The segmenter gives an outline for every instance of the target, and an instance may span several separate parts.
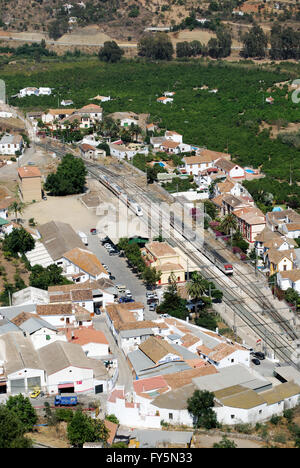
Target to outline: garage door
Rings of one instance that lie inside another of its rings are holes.
[[[101,385],[96,385],[95,388],[95,394],[102,393],[103,393],[103,384],[99,384]]]
[[[11,393],[14,394],[24,393],[25,391],[25,379],[18,379],[16,380],[11,380]]]
[[[32,390],[36,387],[42,388],[41,387],[41,381],[40,377],[31,377],[33,378],[28,378],[27,381],[28,386],[28,390]]]
[[[68,393],[74,393],[75,389],[74,388],[74,383],[69,383],[67,384],[59,384],[58,387],[59,394]]]

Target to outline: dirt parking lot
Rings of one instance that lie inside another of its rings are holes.
[[[22,218],[26,221],[33,217],[37,224],[43,224],[52,221],[59,221],[68,223],[76,230],[82,230],[84,231],[88,229],[88,231],[96,225],[98,219],[94,212],[87,209],[81,202],[78,195],[74,196],[62,197],[48,197],[47,200],[32,204],[26,208],[22,214]]]

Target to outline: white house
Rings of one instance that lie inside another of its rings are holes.
[[[28,88],[21,89],[19,92],[18,96],[21,98],[28,96],[36,95],[37,97],[39,94],[39,89],[35,87],[26,87]]]
[[[73,104],[73,101],[71,100],[62,100],[61,103],[62,106],[68,106]]]
[[[75,248],[63,254],[63,261],[62,266],[64,275],[71,279],[75,282],[84,282],[92,280],[92,281],[97,280],[101,278],[105,278],[109,279],[109,274],[102,265],[98,258],[91,252],[87,250],[79,248]]]
[[[205,359],[212,364],[217,368],[222,368],[230,366],[237,364],[243,364],[249,367],[250,365],[250,351],[243,347],[237,344],[233,345],[226,343],[221,343],[211,349],[206,346],[198,346],[197,350],[200,356]]]
[[[39,354],[47,376],[47,386],[49,394],[56,394],[65,392],[72,393],[99,393],[107,391],[107,372],[104,366],[100,361],[96,361],[88,358],[80,345],[58,341],[40,349]],[[97,389],[98,385],[102,387]]]
[[[165,104],[165,105],[169,103],[173,103],[174,99],[173,98],[164,96],[165,97],[159,97],[156,101],[159,103]]]
[[[97,358],[104,357],[109,355],[109,344],[106,337],[103,332],[96,330],[92,328],[81,327],[72,331],[68,329],[66,334],[69,342],[77,344],[81,346],[86,355],[90,358]]]
[[[32,287],[28,287],[24,289],[23,289],[12,294],[12,305],[15,306],[19,306],[29,304],[48,304],[49,302],[49,296],[47,291],[37,288]]]
[[[243,168],[236,164],[231,161],[227,160],[223,158],[218,159],[220,160],[215,161],[215,165],[219,170],[221,172],[233,179],[238,178],[245,178],[245,171]]]
[[[93,104],[89,104],[76,111],[76,114],[83,116],[88,116],[93,122],[98,121],[98,122],[102,121],[103,114],[103,110],[100,106]]]
[[[290,288],[294,289],[296,292],[300,293],[300,270],[298,269],[292,269],[294,270],[284,271],[279,271],[277,274],[277,283],[281,290],[286,290]]]
[[[225,388],[214,392],[217,405],[214,408],[219,423],[229,425],[234,425],[242,423],[251,424],[268,420],[273,416],[282,416],[284,410],[292,408],[298,405],[300,392],[300,387],[296,384],[292,382],[287,382],[276,386],[270,390],[258,393],[253,390],[240,385]]]
[[[25,337],[21,331],[19,332],[10,332],[5,334],[0,337],[0,355],[1,383],[6,391],[5,393],[15,395],[20,393],[25,394],[31,391],[36,385],[41,388],[45,388],[46,380],[45,372],[43,364],[38,353],[34,348],[33,344],[30,337]]]
[[[22,152],[23,146],[23,139],[21,135],[14,135],[6,134],[1,138],[0,143],[0,154],[5,155],[16,155],[16,152]]]
[[[52,94],[52,92],[51,88],[47,87],[40,87],[38,90],[38,95],[41,96],[48,96]]]
[[[9,111],[4,110],[0,110],[0,118],[11,118],[13,117],[13,113]]]
[[[150,152],[147,146],[140,145],[134,144],[125,145],[121,143],[111,143],[109,145],[111,156],[113,156],[119,159],[126,159],[131,160],[137,153],[146,155]]]

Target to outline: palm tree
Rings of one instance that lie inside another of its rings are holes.
[[[15,220],[17,223],[18,219],[18,213],[21,214],[23,210],[24,206],[24,204],[20,202],[14,201],[8,208],[9,213],[13,212],[15,215]]]
[[[191,277],[191,281],[188,282],[186,286],[187,290],[188,293],[190,297],[198,302],[205,293],[207,289],[207,282],[201,275],[196,272],[194,272]],[[196,304],[196,317],[198,317],[198,307]]]
[[[235,216],[232,214],[227,214],[223,219],[220,225],[220,230],[226,234],[232,234],[232,231],[236,231],[237,227],[237,222]]]

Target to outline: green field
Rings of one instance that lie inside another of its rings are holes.
[[[289,122],[300,122],[300,104],[293,104],[290,93],[287,99],[287,88],[281,90],[276,88],[270,93],[275,101],[272,106],[264,102],[270,94],[267,90],[276,83],[296,78],[300,72],[299,67],[293,64],[285,63],[281,66],[265,68],[249,64],[231,64],[224,62],[206,62],[202,61],[186,62],[148,63],[136,61],[125,61],[115,64],[103,64],[95,58],[85,58],[78,61],[64,63],[56,62],[35,64],[28,62],[2,68],[0,77],[6,81],[9,97],[25,86],[49,86],[55,88],[53,96],[47,97],[35,97],[20,99],[11,99],[10,103],[25,109],[45,109],[58,106],[59,99],[73,99],[75,108],[86,105],[92,97],[98,94],[111,96],[114,100],[103,104],[105,113],[120,111],[133,111],[139,113],[151,113],[151,120],[159,122],[161,127],[183,133],[185,142],[206,147],[213,150],[229,152],[235,160],[243,165],[260,166],[269,177],[281,181],[289,181],[291,166],[293,174],[293,182],[300,181],[300,158],[299,149],[269,138],[268,132],[259,132],[259,126],[262,121],[272,124],[280,119]],[[174,103],[170,105],[157,104],[155,99],[168,89],[176,92]],[[197,89],[203,85],[219,89],[217,94]],[[300,195],[297,185],[289,186],[287,194]]]

